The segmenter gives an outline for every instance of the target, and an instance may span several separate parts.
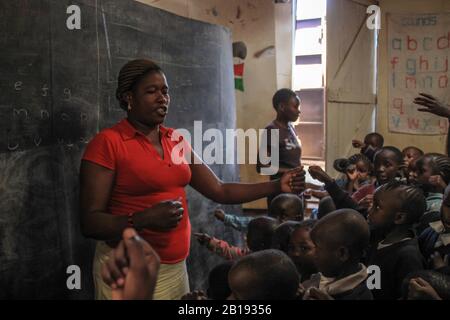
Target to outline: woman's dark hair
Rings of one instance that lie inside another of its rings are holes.
[[[278,110],[279,105],[282,103],[287,103],[291,97],[295,97],[297,96],[295,92],[293,90],[285,88],[282,88],[275,93],[272,99],[273,108],[276,110]]]
[[[162,73],[162,69],[154,62],[150,60],[142,59],[138,59],[130,61],[123,66],[120,71],[118,76],[118,80],[116,92],[116,97],[120,103],[120,107],[126,111],[128,104],[124,96],[125,92],[133,91],[141,79],[148,74],[154,72],[158,72]]]

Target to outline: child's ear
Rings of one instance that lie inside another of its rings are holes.
[[[398,225],[405,224],[407,221],[407,214],[403,212],[397,212],[394,220],[394,224]]]
[[[350,253],[347,247],[343,247],[343,246],[338,248],[338,257],[341,262],[345,262],[349,260],[350,258]]]

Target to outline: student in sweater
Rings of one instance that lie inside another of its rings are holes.
[[[450,256],[450,195],[447,195],[445,199],[442,204],[440,211],[440,220],[433,222],[429,224],[430,226],[423,231],[420,235],[418,239],[420,248],[422,253],[424,257],[432,268],[431,264],[434,264],[432,260],[432,255],[436,253],[442,256],[448,260]]]
[[[278,224],[276,220],[270,217],[259,217],[252,220],[248,225],[247,240],[247,247],[242,248],[230,245],[228,242],[212,237],[205,233],[194,233],[199,243],[207,247],[212,252],[228,260],[235,260],[252,252],[268,249],[271,247],[273,235]]]
[[[413,228],[413,226],[420,218],[423,214],[426,208],[426,202],[423,193],[419,188],[403,185],[400,182],[392,181],[378,188],[374,195],[374,200],[372,208],[369,212],[368,219],[373,234],[377,234],[379,240],[372,244],[368,254],[367,265],[377,265],[381,271],[381,289],[376,289],[372,290],[375,299],[382,299],[395,300],[401,298],[401,288],[402,282],[408,273],[419,270],[424,269],[424,260],[420,252]]]
[[[426,212],[422,217],[417,228],[417,233],[420,234],[429,226],[429,223],[437,221],[440,219],[440,210],[442,202],[444,190],[450,182],[450,158],[444,155],[435,153],[427,153],[416,161],[416,168],[415,175],[416,185],[420,187],[425,193],[427,205]]]
[[[317,269],[314,262],[315,254],[315,246],[310,236],[310,232],[317,222],[317,220],[310,219],[297,223],[299,224],[295,225],[289,241],[288,250],[288,254],[296,266],[300,276],[302,282],[310,279],[312,274],[317,273]]]
[[[311,238],[315,246],[315,264],[319,273],[313,274],[310,280],[303,283],[306,292],[303,299],[318,299],[355,300],[370,300],[373,298],[371,293],[366,284],[367,270],[365,266],[360,261],[364,251],[369,243],[369,227],[366,221],[357,211],[350,209],[342,209],[331,213],[320,219],[311,231]]]

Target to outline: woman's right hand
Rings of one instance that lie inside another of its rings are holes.
[[[139,227],[166,231],[177,227],[183,216],[184,209],[182,205],[181,198],[174,200],[168,200],[160,202],[145,210],[134,215],[134,220],[135,224]]]

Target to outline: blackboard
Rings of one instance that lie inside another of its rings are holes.
[[[231,34],[226,28],[188,19],[130,0],[87,0],[83,1],[47,0],[9,0],[0,2],[0,146],[0,194],[2,207],[0,213],[0,298],[93,299],[91,268],[95,242],[81,236],[78,218],[78,178],[80,159],[86,144],[101,129],[112,126],[125,116],[115,99],[116,78],[119,70],[127,61],[138,58],[149,58],[159,63],[165,72],[171,89],[171,107],[165,126],[193,130],[194,121],[203,120],[203,130],[214,127],[223,130],[236,127],[234,95]],[[240,235],[223,227],[211,214],[216,205],[188,187],[189,210],[194,231],[204,231],[240,244]],[[192,289],[204,287],[204,280],[210,268],[221,260],[210,255],[193,241],[188,266]],[[66,286],[66,268],[73,264],[80,266],[82,274],[82,290],[68,290]],[[234,165],[212,165],[214,172],[225,181],[238,181],[238,168]],[[77,4],[81,14],[81,29],[69,30],[66,25],[67,7]],[[240,213],[240,206],[223,206],[228,211]]]

